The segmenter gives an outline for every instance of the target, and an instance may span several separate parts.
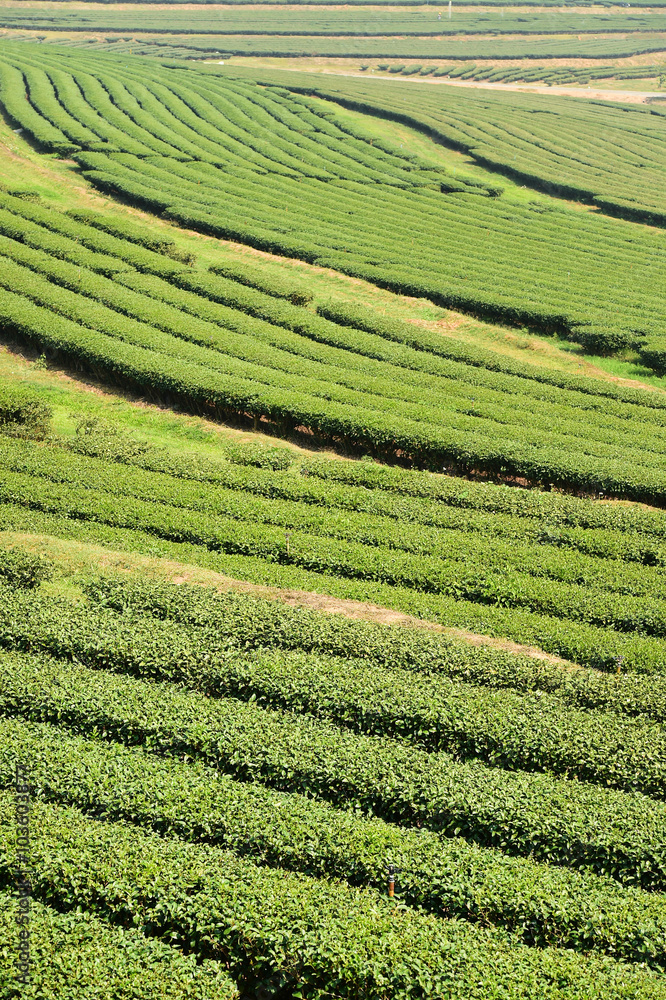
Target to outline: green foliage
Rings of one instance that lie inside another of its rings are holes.
[[[186,957],[175,949],[132,930],[115,927],[86,912],[60,912],[31,899],[29,915],[31,983],[21,982],[17,966],[18,936],[18,900],[8,887],[0,895],[0,995],[6,1000],[115,1000],[121,996],[139,1000],[237,1000],[239,993],[234,983],[217,964],[209,961],[198,966],[193,956]]]
[[[631,402],[645,401],[644,393],[610,383],[603,385],[590,378],[525,364],[487,349],[436,335],[408,323],[355,303],[338,300],[333,300],[317,305],[318,314],[336,323],[377,335],[388,340],[407,345],[414,349],[465,362],[469,365],[533,380],[537,382],[585,393],[604,395],[609,399]],[[665,406],[663,397],[655,393],[651,404],[659,408]]]
[[[303,282],[281,279],[274,275],[269,276],[261,265],[244,261],[230,261],[211,266],[211,272],[256,289],[276,297],[286,299],[295,305],[306,306],[312,299],[312,295],[305,287]]]
[[[15,436],[42,439],[47,436],[50,430],[52,417],[52,409],[38,394],[24,386],[7,385],[0,387],[0,433]]]
[[[194,955],[221,960],[251,994],[263,986],[273,991],[284,989],[317,1000],[331,993],[336,997],[403,1000],[447,995],[452,1000],[485,1000],[494,993],[524,1000],[549,991],[555,1000],[625,1000],[661,1000],[664,992],[660,977],[644,969],[626,966],[604,957],[583,957],[564,950],[525,948],[503,934],[455,920],[445,921],[391,904],[374,891],[283,872],[262,869],[227,852],[165,839],[114,823],[98,823],[75,811],[36,803],[32,821],[35,834],[33,885],[38,896],[64,908],[81,902],[112,919],[126,921],[128,912],[155,936],[187,945]],[[9,796],[3,796],[2,830],[9,829]],[[3,880],[9,879],[12,865],[5,852],[0,861]]]
[[[52,572],[52,565],[49,560],[20,549],[8,548],[0,548],[0,582],[10,586],[26,590],[30,590],[39,586],[42,581],[50,579]]]
[[[41,196],[33,190],[29,189],[13,189],[8,192],[14,197],[38,204],[41,200]]]
[[[262,865],[285,868],[319,878],[339,878],[351,885],[365,885],[384,891],[387,859],[398,868],[398,898],[411,906],[420,906],[442,917],[457,916],[483,925],[489,921],[515,932],[528,944],[589,949],[660,968],[666,961],[666,926],[663,897],[623,888],[605,878],[541,864],[472,845],[459,838],[442,839],[426,830],[408,830],[332,808],[315,800],[233,780],[197,764],[161,760],[138,750],[72,736],[52,726],[0,719],[0,784],[10,786],[18,757],[30,770],[32,794],[40,799],[78,807],[90,815],[123,821],[193,842],[215,844]]]
[[[244,443],[226,445],[222,451],[228,460],[237,465],[254,467],[276,471],[285,471],[292,466],[294,459],[294,453],[287,448],[265,444]]]
[[[566,124],[559,145],[552,148],[549,116],[540,95],[472,97],[463,105],[443,87],[427,88],[415,111],[412,96],[399,81],[365,82],[259,73],[265,88],[211,71],[162,69],[79,53],[71,60],[53,51],[3,48],[9,93],[28,85],[34,104],[21,122],[35,137],[43,131],[35,116],[78,145],[75,156],[89,181],[183,225],[285,256],[296,257],[497,322],[526,326],[542,334],[557,333],[606,352],[664,336],[664,313],[658,293],[664,268],[663,247],[656,232],[550,203],[519,204],[504,198],[494,183],[483,188],[454,178],[310,101],[311,92],[375,116],[398,118],[477,158],[480,163],[528,185],[594,203],[606,213],[653,224],[663,216],[663,138],[658,111],[560,103],[554,108]],[[647,167],[637,173],[629,149],[638,133]],[[582,164],[577,152],[583,138],[593,135],[591,164]],[[639,299],[634,294],[634,274],[649,268],[651,277]],[[126,251],[124,258],[145,273],[149,261]],[[458,74],[467,78],[477,72],[463,61]],[[489,138],[495,119],[504,122],[500,135]],[[6,108],[15,117],[21,111],[9,96]],[[164,277],[177,277],[161,255]],[[279,87],[284,80],[304,97]],[[611,175],[612,188],[598,180]]]
[[[14,198],[0,224],[2,249],[7,252],[0,275],[0,318],[12,331],[50,351],[169,402],[214,415],[265,416],[281,434],[303,425],[326,439],[390,456],[397,452],[437,468],[448,462],[455,468],[555,482],[575,488],[625,494],[655,502],[663,492],[658,470],[643,475],[648,445],[658,454],[663,446],[657,429],[639,451],[626,431],[626,407],[606,403],[607,398],[638,405],[643,421],[659,426],[661,395],[612,389],[605,384],[547,375],[525,364],[494,363],[495,372],[481,371],[485,352],[416,344],[412,329],[386,332],[382,324],[364,335],[220,276],[203,276],[179,267],[168,282],[159,276],[175,266],[164,257],[88,227],[80,232],[85,249],[73,238],[72,222],[59,214],[29,207],[30,220],[13,213],[22,203]],[[566,434],[580,435],[581,423],[594,441],[593,456],[581,456],[576,442],[567,443]],[[639,464],[630,472],[617,458],[619,447]],[[137,266],[152,273],[140,274],[124,262],[130,246]],[[554,445],[551,422],[556,418],[563,433]],[[505,404],[502,424],[497,425],[499,391]],[[608,414],[616,418],[614,436],[609,435]],[[577,395],[563,395],[555,389],[573,389]],[[476,393],[470,409],[470,386]]]
[[[206,698],[171,684],[144,681],[78,665],[7,655],[0,657],[0,713],[60,725],[86,737],[98,733],[131,746],[141,745],[159,754],[199,761],[245,782],[258,782],[281,791],[308,795],[407,827],[423,827],[444,837],[461,836],[482,846],[611,877],[624,885],[659,891],[666,889],[666,806],[637,793],[627,793],[539,773],[503,771],[476,761],[458,762],[445,753],[429,753],[389,738],[352,733],[325,721],[224,698]]]
[[[72,450],[84,455],[94,455],[113,461],[134,464],[148,454],[158,451],[146,442],[129,435],[107,420],[97,417],[84,417],[77,423],[75,436],[68,444]]]
[[[8,597],[0,622],[0,641],[3,646],[52,653],[99,668],[182,682],[209,695],[231,697],[323,718],[357,731],[400,739],[430,751],[451,753],[456,759],[479,759],[508,770],[547,771],[626,790],[637,790],[657,798],[663,797],[666,749],[660,727],[643,720],[628,720],[566,708],[548,696],[491,692],[436,676],[427,680],[384,667],[378,668],[348,654],[344,659],[262,650],[240,656],[237,650],[260,644],[252,628],[252,602],[227,602],[228,624],[204,629],[172,622],[146,622],[131,615],[119,617],[108,609],[91,612],[48,602],[13,601]],[[213,603],[223,615],[225,604]]]
[[[419,518],[416,500],[397,508],[392,496],[309,484],[318,474],[317,463],[308,464],[306,480],[287,472],[236,470],[232,464],[217,467],[161,462],[159,454],[148,453],[144,464],[160,469],[159,473],[51,448],[47,467],[42,448],[8,439],[0,452],[5,471],[0,489],[0,501],[129,530],[241,558],[235,568],[280,566],[298,573],[281,579],[272,573],[273,583],[334,587],[337,581],[359,581],[352,593],[367,599],[368,587],[395,607],[458,626],[538,644],[550,652],[600,669],[663,673],[666,621],[661,572],[663,524],[654,513],[624,516],[622,508],[571,502],[572,521],[579,517],[590,526],[616,521],[614,532],[588,532],[557,525],[568,504],[546,503],[555,516],[552,530],[541,524],[476,515],[465,525],[455,510],[425,508]],[[374,465],[327,461],[321,471],[332,480],[372,481]],[[414,474],[414,485],[437,488],[445,479]],[[518,491],[507,490],[506,506],[498,496],[500,510],[512,509],[510,497],[520,498]],[[456,497],[461,481],[450,480],[452,508],[460,505]],[[210,478],[221,486],[204,485]]]
[[[121,217],[111,217],[89,209],[69,209],[67,215],[80,222],[98,229],[120,239],[143,246],[152,251],[171,256],[177,251],[175,241],[167,235],[163,235],[145,226],[141,226]]]
[[[415,103],[411,90],[397,81],[374,87],[353,79],[322,83],[319,76],[313,86],[319,94],[347,106],[351,103],[366,112],[402,121],[471,156],[479,165],[503,173],[531,187],[592,202],[608,214],[662,225],[665,219],[663,130],[660,113],[653,115],[648,109],[637,107],[631,112],[610,103],[573,103],[564,98],[484,91],[483,96],[467,95],[462,105],[454,88],[427,88]],[[599,78],[632,79],[657,75],[660,66],[644,66],[536,67],[528,72],[524,67],[502,67],[489,75],[485,69],[464,61],[443,71],[443,75],[461,79],[487,79],[500,82],[544,80],[550,83],[583,84]],[[640,133],[643,169],[636,172],[632,142],[637,129]],[[587,141],[587,154],[583,161],[578,154],[581,141]],[[299,89],[298,80],[281,75],[281,79]],[[551,134],[554,115],[559,123],[556,138]],[[617,324],[595,323],[600,327],[617,328]],[[533,46],[530,62],[538,54]]]
[[[648,368],[660,375],[666,375],[666,348],[659,338],[652,342],[649,338],[645,345],[639,352],[640,361]]]
[[[593,670],[570,670],[489,646],[476,646],[429,630],[378,625],[240,594],[221,594],[208,588],[99,578],[86,584],[86,594],[95,602],[132,615],[149,614],[157,619],[205,628],[219,643],[228,638],[245,649],[278,648],[342,657],[361,657],[365,665],[385,670],[400,670],[433,677],[440,675],[494,689],[545,692],[563,705],[649,718],[666,723],[666,682],[658,677],[646,678],[625,673],[605,675]]]

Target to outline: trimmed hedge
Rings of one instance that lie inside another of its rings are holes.
[[[147,226],[134,223],[120,216],[108,216],[89,209],[69,209],[66,214],[77,221],[101,230],[120,239],[143,246],[151,251],[172,257],[176,249],[175,241],[167,235],[159,235],[159,231]]]
[[[225,640],[192,626],[117,615],[105,608],[96,613],[43,599],[34,605],[10,597],[0,617],[0,642],[4,647],[50,653],[100,669],[179,682],[212,696],[233,698],[331,720],[354,731],[399,739],[428,751],[448,753],[461,760],[478,759],[507,770],[545,771],[629,791],[638,791],[656,798],[666,797],[666,740],[661,726],[639,719],[632,720],[566,708],[542,694],[500,693],[453,682],[443,676],[426,678],[365,663],[362,659],[342,659],[266,649],[250,654],[227,648]],[[243,645],[242,629],[235,641]]]
[[[207,961],[198,965],[195,956],[186,956],[154,938],[147,938],[137,931],[113,926],[86,912],[60,912],[35,900],[29,902],[31,983],[22,982],[17,965],[18,945],[18,902],[5,878],[7,890],[0,893],[0,995],[5,1000],[117,1000],[121,997],[133,1000],[237,1000],[239,992],[235,984],[218,963]]]
[[[388,861],[398,868],[397,895],[401,902],[426,909],[442,917],[458,916],[475,923],[501,925],[529,944],[602,951],[612,956],[661,968],[666,967],[666,898],[620,887],[611,880],[583,872],[578,873],[478,847],[459,838],[443,839],[426,830],[404,830],[377,819],[368,819],[297,794],[286,794],[251,783],[238,782],[198,764],[158,760],[143,751],[70,735],[52,726],[0,719],[0,785],[11,787],[16,759],[21,759],[29,770],[32,795],[43,800],[76,806],[90,815],[139,825],[168,836],[225,847],[257,864],[283,868],[326,879],[341,878],[351,885],[367,885],[385,891]]]
[[[112,608],[203,627],[212,632],[218,641],[228,637],[245,648],[273,647],[345,657],[351,654],[382,669],[399,669],[432,676],[438,674],[496,689],[512,688],[519,691],[544,691],[565,705],[651,718],[666,723],[666,680],[657,676],[648,678],[629,674],[603,674],[593,670],[573,670],[485,645],[478,646],[423,628],[390,627],[287,605],[282,602],[233,593],[222,594],[212,588],[151,582],[99,578],[86,584],[87,597]]]
[[[0,582],[10,586],[25,589],[35,589],[41,582],[50,578],[52,571],[52,567],[49,561],[44,558],[20,549],[7,548],[0,548]]]
[[[212,273],[256,289],[274,297],[288,299],[292,304],[306,306],[312,299],[312,294],[306,290],[306,281],[295,281],[272,274],[269,276],[259,263],[232,260],[213,265],[209,269]]]
[[[243,781],[257,781],[280,790],[307,794],[404,825],[425,827],[444,836],[462,836],[478,844],[572,868],[593,870],[625,884],[660,891],[666,888],[666,806],[633,792],[629,794],[541,774],[506,772],[475,762],[458,763],[445,754],[429,754],[384,737],[356,735],[325,722],[224,699],[211,700],[166,684],[146,682],[76,665],[5,654],[0,659],[0,713],[59,724],[84,735],[103,732],[107,738],[177,757],[196,758]]]
[[[35,392],[26,387],[11,385],[0,386],[0,433],[20,437],[27,437],[42,439],[47,436],[50,430],[53,412],[51,407]]]
[[[322,1000],[326,995],[353,1000],[414,1000],[447,996],[448,1000],[487,1000],[491,995],[523,1000],[544,996],[558,1000],[664,1000],[666,986],[659,975],[603,957],[583,957],[566,950],[526,948],[502,933],[481,929],[462,921],[445,921],[393,905],[374,891],[257,867],[229,853],[168,840],[114,823],[97,823],[70,809],[37,803],[33,812],[34,848],[33,888],[38,897],[67,910],[81,905],[120,922],[132,919],[155,936],[186,945],[197,956],[220,959],[248,993],[264,987],[298,993],[308,1000]],[[9,833],[10,796],[1,796],[2,833]],[[6,886],[13,872],[5,850],[0,855],[0,878]]]

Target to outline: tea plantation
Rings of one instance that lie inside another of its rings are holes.
[[[214,66],[3,41],[0,50],[0,666],[0,998],[107,1000],[666,1000],[666,394],[659,373],[666,368],[664,115],[658,108],[503,94],[461,97],[451,88]],[[376,15],[354,7],[329,13],[351,29]],[[75,17],[65,3],[23,11],[25,17]],[[175,3],[167,12],[137,10],[137,19],[193,19]],[[267,13],[311,27],[315,14]]]
[[[92,423],[65,439],[50,432],[48,412],[31,391],[6,388],[1,403],[1,518],[5,536],[150,553],[272,586],[366,599],[431,620],[528,641],[583,665],[567,667],[433,631],[357,621],[248,594],[118,576],[78,575],[74,591],[53,586],[64,569],[15,545],[0,547],[0,786],[6,788],[0,878],[10,892],[13,877],[11,789],[18,760],[31,776],[31,884],[38,966],[48,982],[69,984],[67,963],[94,937],[99,946],[95,967],[128,977],[137,995],[234,997],[238,988],[250,995],[447,996],[659,997],[664,967],[666,643],[662,596],[664,523],[660,512],[330,458],[299,459],[282,447],[236,446],[216,461],[183,457]],[[39,950],[42,931],[62,943],[63,957],[52,971]],[[398,869],[396,894],[386,896],[389,864]]]
[[[603,354],[628,347],[644,349],[643,362],[661,371],[664,365],[666,253],[661,231],[571,208],[558,202],[509,202],[493,183],[471,183],[432,169],[366,130],[337,121],[335,112],[305,96],[203,70],[136,60],[129,65],[107,56],[64,55],[8,44],[1,50],[0,97],[9,116],[46,148],[74,157],[88,181],[188,227],[317,264],[496,321],[527,325],[537,331],[570,337]],[[618,112],[596,155],[617,157],[619,174],[630,172],[620,137],[630,142],[637,131],[654,160],[643,180],[626,178],[614,199],[594,177],[599,165],[579,166],[572,152],[589,127],[604,128],[594,109],[582,118],[576,104],[571,110],[569,150],[547,152],[524,167],[546,184],[562,159],[556,188],[583,191],[611,209],[661,218],[661,155],[664,117],[642,112]],[[489,140],[493,160],[505,168],[511,163],[512,142],[501,135]],[[449,141],[476,149],[479,126],[461,125]],[[539,143],[542,115],[536,125],[513,146],[517,158],[521,141]]]

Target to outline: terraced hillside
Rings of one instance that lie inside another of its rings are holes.
[[[185,225],[274,252],[318,263],[390,288],[489,318],[568,336],[603,354],[630,346],[645,346],[645,362],[663,367],[665,250],[661,231],[594,215],[553,201],[511,202],[492,183],[472,182],[435,170],[395,146],[383,144],[368,118],[366,127],[341,123],[333,110],[304,96],[194,69],[158,67],[153,62],[124,64],[108,57],[60,56],[50,51],[7,45],[2,50],[0,97],[8,115],[45,147],[75,158],[87,179],[105,191],[117,193]],[[657,150],[662,137],[649,116],[636,115],[636,125]],[[640,202],[643,193],[626,180],[623,188]],[[575,110],[571,120],[574,133],[584,128]]]
[[[612,31],[607,34],[527,34],[514,37],[497,33],[427,37],[329,35],[243,34],[196,33],[196,21],[187,33],[158,29],[140,30],[141,25],[132,24],[125,11],[112,28],[104,28],[104,21],[99,19],[87,28],[74,29],[66,20],[59,27],[56,18],[22,19],[0,16],[0,22],[15,38],[35,42],[46,38],[62,44],[99,41],[100,33],[113,30],[113,34],[106,34],[106,46],[113,52],[115,45],[136,55],[154,49],[157,56],[172,57],[178,50],[195,58],[216,56],[279,57],[293,59],[305,57],[325,57],[337,59],[419,59],[457,60],[474,59],[502,60],[513,59],[617,59],[659,52],[661,58],[666,50],[666,34],[662,32],[632,32],[628,34]],[[151,23],[147,19],[143,21],[144,27]],[[189,17],[184,23],[191,25]],[[154,24],[163,23],[160,18]]]
[[[477,163],[513,177],[528,185],[593,204],[608,213],[660,225],[666,224],[666,111],[656,107],[635,106],[630,108],[599,102],[584,102],[563,98],[487,91],[462,95],[448,86],[421,88],[415,102],[413,90],[396,81],[336,79],[264,71],[258,74],[260,80],[287,86],[375,114],[380,114],[421,128],[440,142],[470,154]]]
[[[664,245],[661,212],[663,115],[568,102],[465,100],[443,88],[337,82],[314,94],[311,77],[104,56],[3,42],[0,51],[0,685],[0,998],[54,1000],[666,1000],[666,381],[655,374],[664,337]],[[561,141],[551,144],[545,107],[557,109]],[[415,112],[403,95],[422,91],[429,96]],[[597,363],[586,349],[621,355]],[[574,155],[584,136],[590,155]]]
[[[517,477],[584,493],[601,492],[665,504],[664,442],[666,407],[662,394],[620,387],[579,376],[560,374],[416,331],[414,327],[335,301],[318,306],[318,313],[287,300],[300,296],[288,286],[251,288],[262,280],[243,264],[217,272],[195,269],[169,255],[169,244],[152,248],[148,227],[127,226],[94,212],[61,213],[18,195],[0,192],[0,318],[6,333],[111,381],[197,413],[265,421],[283,435],[298,429],[323,441],[392,459],[513,480]],[[635,440],[634,420],[642,424],[640,447]]]
[[[663,89],[666,36],[662,0],[628,10],[627,4],[555,3],[530,0],[525,4],[492,2],[481,4],[467,0],[448,6],[412,1],[380,4],[357,0],[343,7],[330,3],[239,2],[223,3],[195,0],[185,11],[181,0],[160,4],[135,0],[129,4],[75,0],[27,5],[23,0],[4,0],[0,13],[0,30],[14,39],[71,45],[133,55],[193,59],[244,57],[284,61],[293,66],[311,60],[355,72],[373,69],[365,60],[407,59],[409,64],[390,63],[391,72],[461,74],[466,79],[498,79],[520,68],[520,79],[571,82],[568,70],[586,82],[599,78],[596,70],[605,69],[607,76],[628,80],[643,63],[649,83],[636,74],[645,89]],[[437,60],[430,67],[413,61],[418,59]],[[655,53],[652,67],[642,57]],[[534,65],[536,59],[552,60],[552,64]],[[621,61],[608,68],[608,59]],[[477,67],[468,60],[484,61]]]
[[[142,996],[232,997],[237,986],[249,995],[359,997],[538,997],[659,998],[664,991],[664,787],[665,647],[657,626],[660,598],[647,595],[663,574],[662,514],[333,459],[300,459],[288,448],[235,444],[214,461],[160,449],[92,421],[72,436],[53,437],[44,397],[4,382],[1,406],[0,665],[0,784],[3,796],[0,883],[7,890],[14,876],[11,797],[17,759],[29,775],[32,803],[30,864],[37,933],[65,950],[60,966],[38,965],[45,982],[67,983],[68,962],[95,933],[101,970],[108,960]],[[546,645],[548,622],[563,651],[597,667],[573,667],[419,628],[371,624],[251,595],[126,576],[143,551],[155,566],[204,567],[248,580],[328,594],[378,599],[448,624],[467,622],[474,606],[506,635],[513,620]],[[446,597],[441,588],[449,565],[459,581],[493,557],[506,590]],[[120,556],[125,575],[100,577],[78,561],[87,552]],[[525,613],[519,580],[551,600],[551,616]],[[616,607],[622,619],[589,625],[593,602]],[[389,865],[398,870],[395,896],[386,895]],[[187,965],[182,946],[204,965]]]

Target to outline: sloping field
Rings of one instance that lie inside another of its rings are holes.
[[[372,118],[363,129],[336,121],[335,110],[304,97],[195,69],[167,68],[137,61],[128,66],[109,57],[60,56],[50,50],[5,46],[2,51],[0,96],[8,115],[44,146],[75,157],[86,178],[107,192],[119,193],[182,224],[263,249],[331,267],[390,288],[495,320],[524,324],[540,332],[559,332],[603,353],[663,337],[666,326],[662,289],[666,280],[666,254],[662,232],[582,212],[554,201],[517,204],[504,199],[493,184],[469,183],[431,169],[395,146],[385,145],[372,130]],[[651,124],[666,120],[636,112],[637,129],[646,123],[646,142],[660,146]],[[571,130],[584,128],[574,111]],[[455,93],[462,106],[469,98]]]
[[[652,387],[595,370],[570,343],[536,339],[552,333],[649,361],[666,333],[664,229],[610,215],[628,210],[662,217],[664,115],[615,111],[585,102],[499,101],[391,82],[374,106],[372,85],[336,82],[324,100],[304,73],[259,82],[213,68],[1,43],[0,65],[0,550],[0,997],[15,1000],[666,1000],[666,394],[661,380],[635,368]],[[444,304],[525,329],[513,331],[442,312]],[[555,145],[545,111],[554,106],[562,129]],[[410,118],[409,94],[428,97]]]
[[[5,332],[118,384],[199,413],[267,421],[281,434],[297,429],[341,446],[426,465],[558,485],[579,492],[603,491],[663,505],[666,500],[664,457],[666,406],[662,393],[624,388],[507,359],[335,302],[319,307],[320,315],[289,301],[293,290],[257,281],[256,270],[241,265],[219,274],[194,269],[169,255],[169,245],[154,245],[149,229],[110,221],[98,212],[63,214],[20,196],[0,193],[0,318]],[[640,443],[635,440],[634,421],[642,423]]]
[[[420,594],[424,617],[452,621],[474,601],[433,599],[431,582],[454,565],[458,582],[494,557],[508,591],[481,597],[488,623],[540,622],[545,642],[549,620],[573,644],[588,635],[588,660],[602,668],[563,666],[413,628],[375,625],[244,595],[132,578],[77,576],[22,549],[0,547],[0,784],[3,794],[0,886],[14,882],[11,794],[18,759],[28,775],[32,799],[30,865],[35,943],[40,973],[70,987],[73,955],[88,963],[93,934],[100,978],[109,966],[135,988],[132,996],[234,997],[236,981],[245,995],[367,997],[554,998],[660,998],[666,962],[664,748],[666,645],[643,630],[660,615],[648,581],[663,575],[663,514],[331,459],[298,458],[288,449],[237,445],[216,462],[159,449],[93,422],[70,438],[49,439],[49,414],[39,396],[3,384],[0,423],[3,530],[31,531],[34,539],[90,540],[109,548],[173,556],[251,578],[339,593],[359,579],[363,596]],[[553,599],[560,588],[562,619],[520,612],[519,579],[547,582]],[[623,597],[623,621],[581,630],[581,607],[591,609],[597,587],[600,608],[633,591],[640,600]],[[448,553],[429,584],[426,567],[436,549]],[[51,969],[43,956],[53,941],[63,954]],[[421,576],[404,587],[407,553]],[[107,996],[110,984],[87,977],[86,988]],[[393,566],[391,584],[374,583],[380,566]],[[386,895],[389,870],[398,869],[394,898]],[[179,947],[205,964],[189,965]]]
[[[128,21],[126,12],[116,23],[116,27],[104,27],[101,18],[95,26],[76,29],[63,23],[60,27],[55,20],[0,18],[0,23],[15,33],[14,37],[34,42],[44,40],[65,44],[99,40],[101,32],[116,32],[102,35],[113,52],[113,45],[129,42],[135,55],[145,46],[153,46],[158,54],[168,57],[171,51],[190,52],[195,59],[208,56],[321,57],[364,59],[414,59],[418,58],[456,60],[479,59],[614,59],[658,52],[662,57],[666,49],[666,33],[656,32],[557,34],[486,34],[438,35],[434,37],[353,35],[223,34],[213,31],[203,34],[196,33],[195,26],[187,33],[127,27]]]
[[[666,611],[663,599],[663,515],[550,494],[538,494],[356,463],[321,459],[283,470],[238,470],[233,464],[199,468],[173,462],[161,453],[134,456],[123,467],[121,441],[93,434],[76,441],[83,454],[7,440],[2,444],[2,513],[6,528],[29,530],[33,521],[86,539],[89,531],[113,538],[131,532],[189,548],[219,572],[260,583],[332,593],[345,598],[364,599],[452,626],[539,646],[551,654],[606,670],[616,670],[619,663],[639,672],[662,672],[666,653]]]
[[[583,199],[612,214],[660,224],[666,224],[666,110],[658,107],[630,107],[553,97],[546,100],[537,95],[490,92],[461,95],[447,86],[421,88],[415,101],[413,90],[400,82],[388,80],[329,79],[309,73],[307,79],[279,72],[257,74],[260,79],[283,84],[376,114],[382,114],[420,128],[443,143],[470,154],[481,165],[501,171],[529,185],[572,198]]]
[[[666,962],[664,812],[666,645],[628,633],[629,597],[619,628],[589,629],[590,656],[603,670],[559,666],[422,630],[374,625],[243,595],[131,578],[73,577],[26,552],[0,546],[0,688],[1,886],[8,889],[14,878],[11,791],[18,759],[29,776],[32,799],[30,869],[39,970],[71,987],[70,955],[92,962],[86,942],[94,935],[96,968],[123,975],[138,996],[234,997],[236,981],[245,995],[456,998],[660,998]],[[542,550],[521,567],[524,581],[538,564],[569,595],[559,635],[582,636],[573,612],[586,601],[572,577],[587,573],[592,598],[594,564],[604,606],[618,593],[640,592],[640,613],[656,622],[659,611],[645,588],[663,572],[662,514],[330,459],[297,461],[285,448],[236,447],[215,463],[156,449],[94,424],[66,440],[39,441],[48,431],[48,412],[37,397],[2,387],[2,528],[33,532],[33,538],[90,539],[131,552],[173,553],[195,564],[197,549],[217,568],[331,592],[363,571],[363,551],[394,571],[391,587],[362,583],[362,594],[401,592],[394,574],[408,549],[450,552],[458,580],[494,554],[513,593],[486,595],[488,621],[520,604],[502,540],[508,539],[516,563],[527,542]],[[63,950],[58,965],[47,967],[41,941]],[[439,606],[448,621],[471,603],[459,599]],[[428,598],[424,556],[415,590]],[[386,894],[389,871],[398,869],[394,898]],[[178,947],[205,963],[189,966]]]
[[[600,34],[666,31],[666,14],[659,10],[636,13],[615,10],[611,13],[592,13],[588,11],[551,11],[532,13],[501,13],[496,10],[457,14],[450,20],[431,8],[416,12],[395,12],[376,8],[371,11],[339,9],[321,12],[316,7],[293,10],[245,10],[217,8],[212,13],[207,10],[158,12],[148,7],[140,11],[79,6],[73,9],[2,6],[0,10],[0,24],[4,27],[64,31],[105,31],[248,35],[365,36],[435,36],[481,34]]]

